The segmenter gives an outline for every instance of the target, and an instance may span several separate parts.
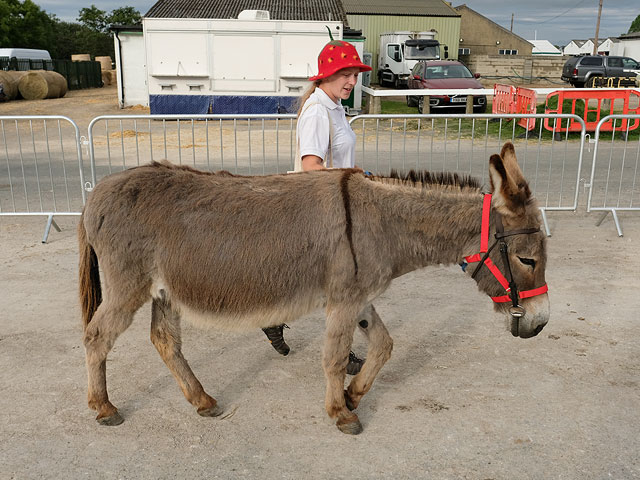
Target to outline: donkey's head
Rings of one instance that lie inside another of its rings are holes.
[[[546,255],[546,238],[540,227],[541,223],[539,209],[517,162],[513,145],[507,142],[499,155],[491,155],[489,169],[492,195],[485,197],[482,234],[480,253],[465,258],[471,265],[467,270],[476,280],[480,289],[492,297],[496,311],[506,314],[510,331],[515,336],[526,338],[537,335],[549,320],[549,304],[545,279]]]

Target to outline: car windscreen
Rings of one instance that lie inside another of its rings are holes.
[[[413,46],[405,45],[405,58],[411,60],[438,59],[440,58],[440,50],[439,46],[423,46],[421,45]]]
[[[473,76],[469,70],[462,65],[438,65],[434,66],[428,66],[426,73],[426,78],[432,79],[445,78],[472,78]]]

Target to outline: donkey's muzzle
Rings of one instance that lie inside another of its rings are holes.
[[[520,331],[520,317],[510,316],[510,329],[511,333],[514,337],[527,338],[531,338],[537,336],[544,328],[545,324],[541,324],[537,326],[531,331]]]

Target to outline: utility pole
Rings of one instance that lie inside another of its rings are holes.
[[[511,27],[510,31],[513,32],[513,27],[514,17],[514,13],[512,13],[511,20]]]
[[[598,51],[598,39],[600,22],[603,3],[603,0],[599,0],[599,7],[597,21],[595,35],[593,51],[593,55],[597,55]]]

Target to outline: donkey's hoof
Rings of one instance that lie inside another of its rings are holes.
[[[352,435],[356,435],[360,434],[363,430],[363,428],[357,416],[355,420],[347,423],[343,423],[339,420],[336,424],[337,428],[342,432],[346,434]]]
[[[357,408],[354,404],[352,400],[347,391],[348,390],[344,390],[344,395],[346,406],[351,412]]]
[[[100,425],[109,426],[116,426],[122,424],[124,421],[123,417],[116,411],[116,412],[108,416],[99,417],[95,418]]]
[[[205,408],[201,408],[197,410],[198,414],[204,417],[215,417],[219,416],[223,413],[223,409],[218,406],[219,405],[213,405],[215,406]]]

